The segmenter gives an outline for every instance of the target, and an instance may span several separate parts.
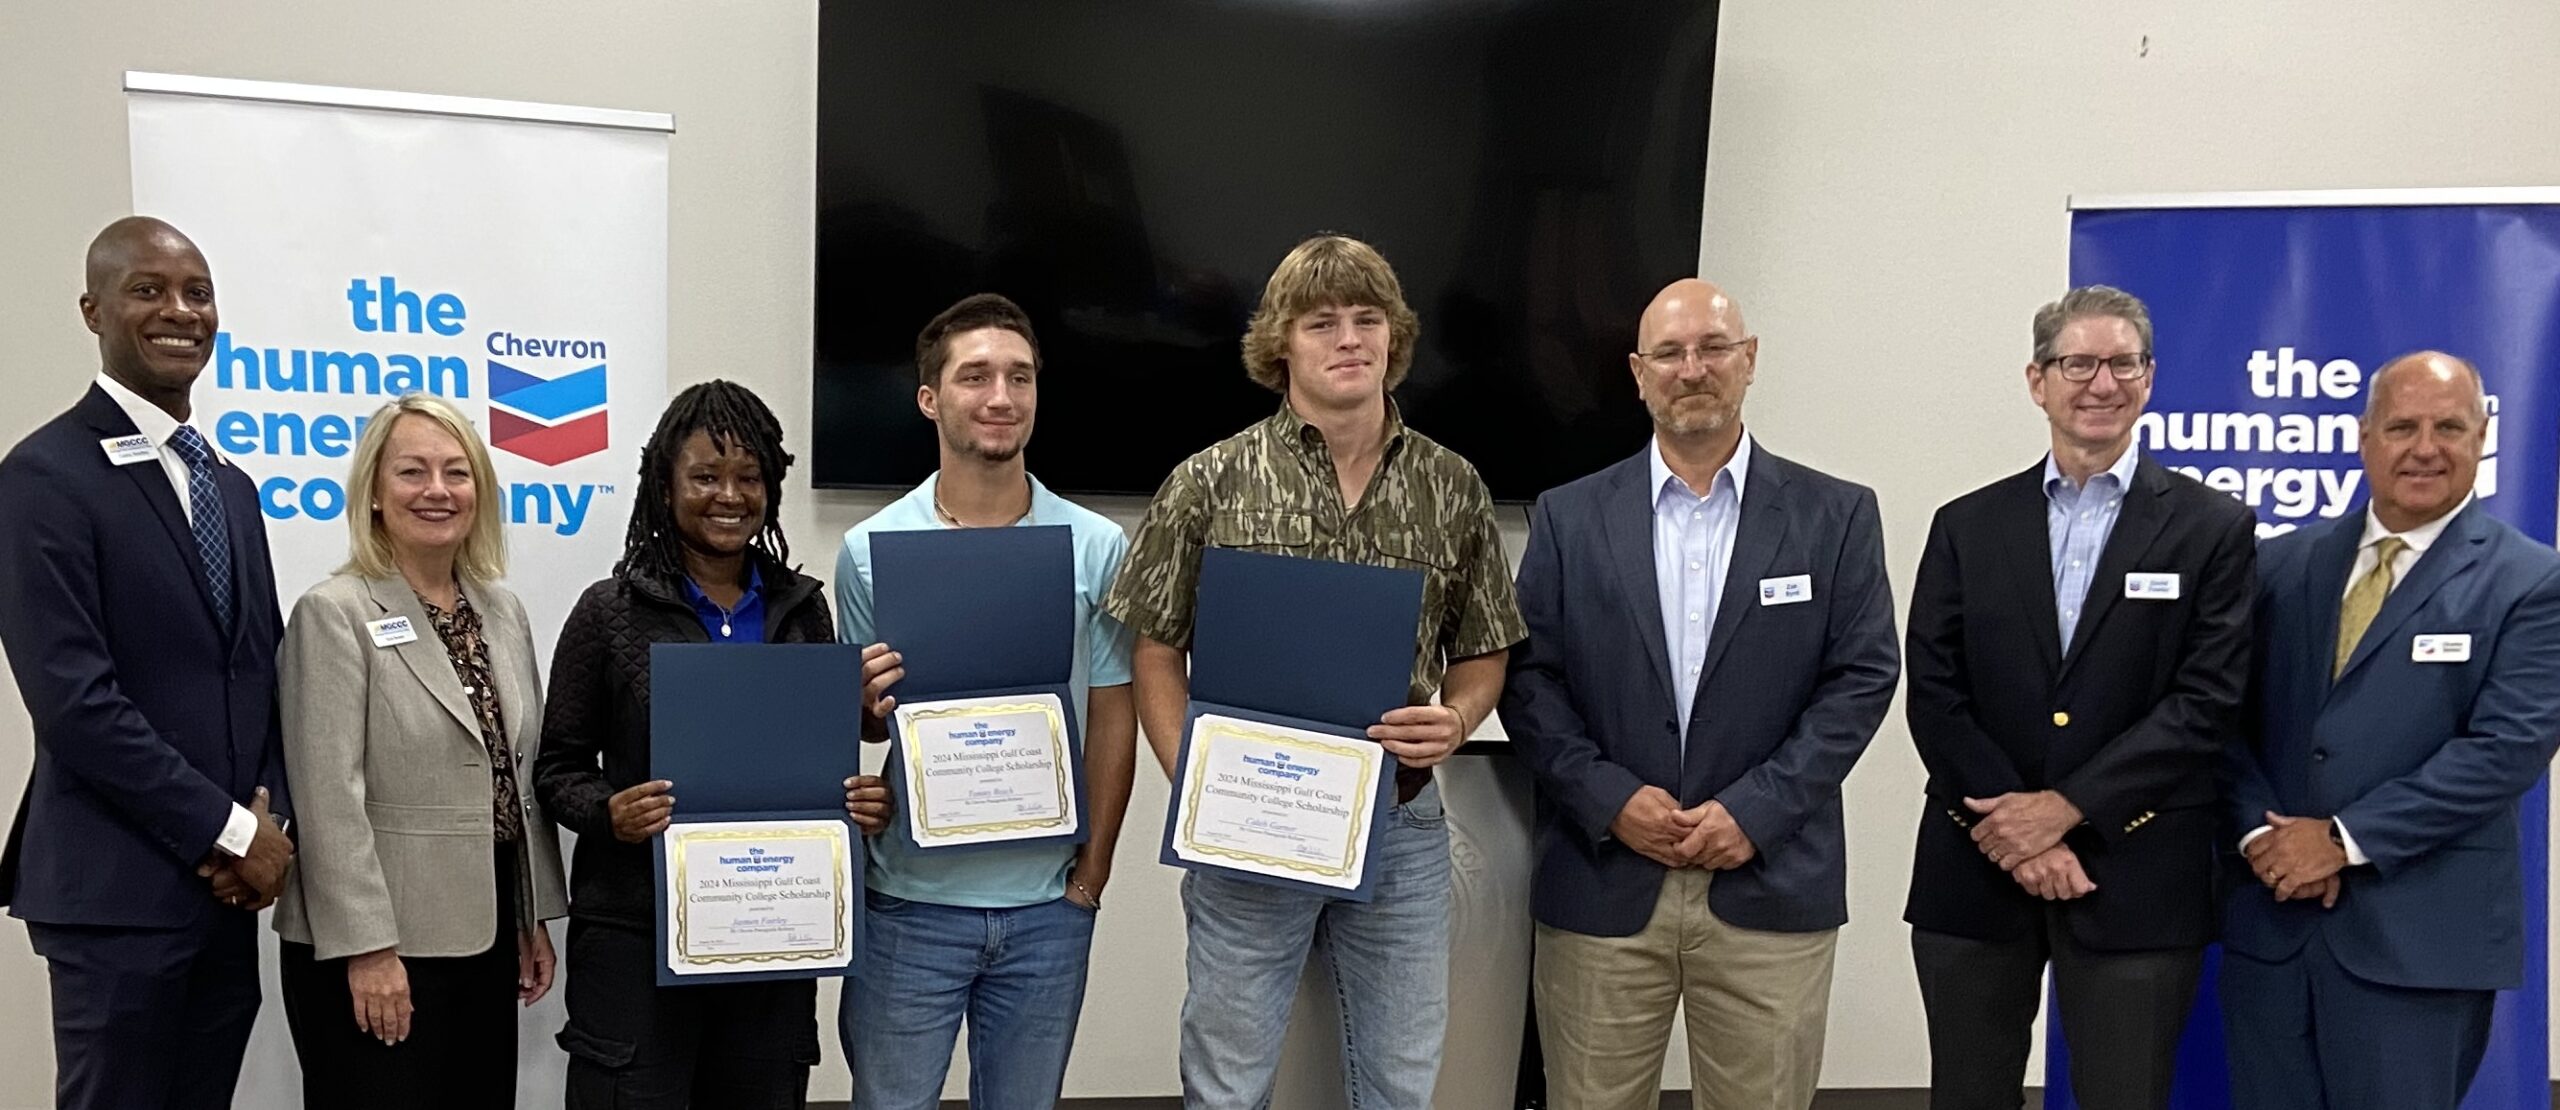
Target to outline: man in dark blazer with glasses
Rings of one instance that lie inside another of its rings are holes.
[[[2070,1047],[2072,1091],[2088,1110],[2156,1110],[2167,1106],[2177,1044],[2216,925],[2217,769],[2246,687],[2255,518],[2240,502],[2139,456],[2133,433],[2155,374],[2148,310],[2129,293],[2093,285],[2073,290],[2035,314],[2027,387],[2051,424],[2051,451],[2039,465],[1957,498],[1936,514],[1918,570],[1907,632],[1907,722],[1929,776],[1906,912],[1930,1035],[1932,1110],[2016,1110],[2048,962]]]

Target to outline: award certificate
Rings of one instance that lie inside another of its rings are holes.
[[[1076,769],[1060,698],[1051,692],[901,704],[895,709],[905,816],[916,845],[926,848],[1072,836],[1080,829],[1075,773]]]
[[[1343,890],[1362,887],[1377,785],[1389,759],[1381,745],[1368,741],[1204,713],[1195,720],[1179,787],[1172,848],[1178,859]]]
[[[848,968],[853,957],[857,851],[846,822],[820,820],[754,820],[677,823],[659,837],[669,885],[666,957],[668,969],[677,976],[803,970],[814,973]]]

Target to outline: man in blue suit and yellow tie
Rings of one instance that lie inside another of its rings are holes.
[[[49,965],[59,1107],[132,1109],[228,1107],[259,1001],[255,912],[275,899],[290,861],[274,666],[282,623],[253,482],[211,449],[190,399],[218,324],[210,269],[194,244],[165,222],[134,216],[109,225],[90,246],[80,312],[99,340],[103,370],[79,402],[19,442],[0,463],[0,640],[34,728],[34,769],[0,857],[0,896]]]
[[[2495,990],[2521,985],[2525,952],[2517,804],[2560,746],[2560,554],[2493,518],[2470,498],[2487,429],[2483,387],[2477,370],[2452,355],[2424,351],[2391,361],[2371,378],[2361,444],[2370,500],[2366,511],[2268,540],[2260,553],[2256,727],[2235,747],[2232,807],[2246,864],[2228,901],[2222,986],[2235,1103],[2243,1110],[2453,1110],[2476,1073],[2487,1043]]]

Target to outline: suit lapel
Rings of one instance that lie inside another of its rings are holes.
[[[226,519],[233,577],[233,618],[231,650],[236,652],[246,636],[249,623],[245,615],[250,604],[264,605],[268,599],[251,597],[250,592],[256,585],[256,578],[248,570],[254,565],[263,565],[262,545],[252,542],[263,535],[263,514],[258,510],[254,485],[236,465],[217,463],[217,486],[226,477],[236,478],[222,494]],[[251,559],[260,559],[261,563],[253,564]]]
[[[392,649],[412,674],[465,731],[476,749],[481,746],[478,720],[444,646],[421,603],[407,585],[398,579],[367,579],[368,590],[376,604],[388,616],[408,617],[415,636]]]
[[[490,671],[497,690],[501,723],[508,744],[521,762],[528,747],[528,725],[539,691],[522,680],[531,672],[532,660],[517,657],[513,629],[523,626],[521,612],[511,603],[500,601],[494,592],[485,588],[474,594],[476,604],[482,611],[483,637],[490,651]]]
[[[1661,625],[1659,595],[1653,553],[1654,491],[1649,488],[1650,463],[1642,454],[1620,467],[1620,476],[1607,494],[1602,509],[1603,525],[1608,551],[1627,601],[1628,614],[1649,661],[1662,704],[1672,705],[1676,687],[1672,684],[1664,631]]]
[[[2115,608],[2122,595],[2121,583],[2145,558],[2163,530],[2168,514],[2160,494],[2166,483],[2165,474],[2152,461],[2139,460],[2131,486],[2125,492],[2117,520],[2103,548],[2069,646],[2062,659],[2058,680],[2067,676],[2097,628]]]
[[[187,571],[208,622],[215,620],[211,590],[184,505],[180,502],[156,453],[154,458],[114,467],[132,481],[143,499],[162,524]],[[104,437],[119,438],[140,434],[130,418],[101,388],[93,384],[78,406],[87,425]]]
[[[2395,633],[2436,591],[2479,560],[2488,533],[2474,526],[2474,516],[2481,511],[2475,503],[2461,512],[2422,556],[2413,564],[2405,580],[2392,589],[2339,676],[2340,681],[2395,638]]]
[[[1995,514],[2000,532],[1994,544],[2012,591],[2026,609],[2026,619],[2036,633],[2029,638],[2035,643],[2048,681],[2058,674],[2060,661],[2059,619],[2054,600],[2046,501],[2042,489],[2042,465],[2012,479],[2000,498],[2000,511]]]
[[[1697,689],[1704,692],[1735,638],[1738,625],[1758,601],[1758,584],[1770,568],[1789,530],[1784,494],[1785,474],[1767,452],[1755,445],[1747,476],[1734,543]],[[1830,583],[1815,583],[1816,591],[1829,589]]]

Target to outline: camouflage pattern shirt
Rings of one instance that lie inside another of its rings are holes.
[[[1424,571],[1425,584],[1408,695],[1410,704],[1427,704],[1438,691],[1449,662],[1507,649],[1527,637],[1487,490],[1471,463],[1406,426],[1390,401],[1385,448],[1376,472],[1356,506],[1346,507],[1323,434],[1284,404],[1273,416],[1189,458],[1175,469],[1150,504],[1103,608],[1137,634],[1184,649],[1191,641],[1201,554],[1206,546]],[[1407,798],[1429,774],[1402,768],[1398,777]]]

